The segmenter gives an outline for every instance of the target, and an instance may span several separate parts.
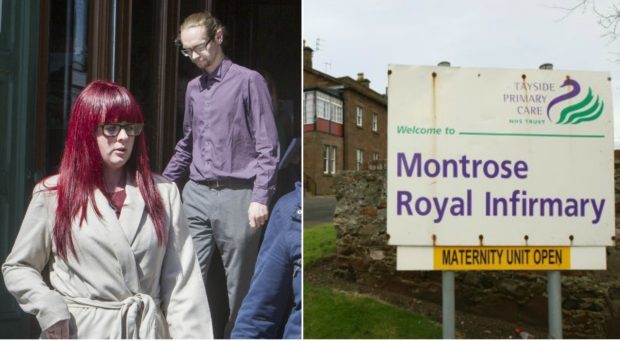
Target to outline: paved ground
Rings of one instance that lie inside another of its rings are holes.
[[[309,227],[324,223],[332,222],[336,204],[336,200],[334,196],[304,196],[303,200],[303,227]]]

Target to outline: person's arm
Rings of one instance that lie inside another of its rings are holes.
[[[52,251],[51,222],[49,217],[47,203],[49,192],[43,190],[42,185],[38,185],[33,192],[33,197],[28,208],[13,248],[2,267],[2,272],[7,290],[15,297],[19,305],[25,312],[35,315],[41,328],[44,332],[61,321],[68,320],[70,316],[67,305],[59,293],[50,289],[43,279],[41,273],[48,263]],[[61,333],[58,337],[65,335]]]
[[[43,331],[44,334],[47,339],[69,339],[70,333],[69,321],[67,318],[66,320],[62,320],[56,323]]]
[[[257,155],[257,169],[251,201],[265,205],[269,205],[269,201],[275,192],[277,166],[279,159],[279,154],[278,137],[271,105],[271,99],[264,79],[257,73],[251,73],[249,92],[253,134],[255,139],[255,147]]]
[[[193,145],[192,126],[193,114],[190,97],[190,87],[189,83],[186,92],[183,126],[183,136],[176,145],[174,154],[170,160],[163,173],[165,177],[172,181],[177,182],[186,177],[190,165],[192,161],[192,151]]]
[[[267,221],[269,201],[275,192],[277,169],[279,158],[279,150],[277,130],[275,124],[270,95],[265,81],[259,73],[253,72],[249,81],[249,106],[253,124],[252,125],[253,135],[255,139],[255,147],[257,155],[257,166],[256,173],[250,206],[248,212],[249,223],[253,227],[260,227]]]
[[[210,310],[202,277],[185,217],[183,213],[180,195],[176,185],[170,184],[171,188],[167,203],[170,207],[170,225],[168,231],[166,251],[162,266],[160,282],[161,288],[162,311],[166,317],[171,337],[184,339],[191,338],[209,339],[213,338],[212,324]]]
[[[283,230],[288,223],[286,217],[277,205],[267,228],[264,241],[260,251],[249,291],[242,303],[231,337],[235,339],[278,338],[286,319],[286,314],[290,306],[292,269],[291,258],[289,254],[289,250]]]
[[[302,301],[301,297],[302,277],[301,241],[301,219],[294,226],[296,227],[290,230],[286,233],[293,265],[292,292],[293,303],[290,314],[286,323],[284,331],[283,338],[288,339],[301,339],[301,321]]]

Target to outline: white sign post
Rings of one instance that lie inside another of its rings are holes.
[[[397,270],[553,270],[606,269],[605,246],[613,246],[615,234],[612,100],[609,74],[599,72],[421,67],[390,65],[389,69],[388,124],[388,198],[387,229],[391,245],[397,245]]]

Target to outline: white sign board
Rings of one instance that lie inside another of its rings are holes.
[[[388,120],[388,232],[392,246],[612,246],[614,237],[613,114],[609,74],[599,72],[455,68],[449,67],[418,67],[391,65],[389,69]]]

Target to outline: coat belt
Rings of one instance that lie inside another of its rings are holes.
[[[147,339],[168,338],[164,321],[159,313],[159,306],[151,296],[146,294],[139,293],[129,297],[122,301],[105,301],[82,298],[63,297],[69,307],[86,308],[96,308],[112,310],[118,310],[117,321],[117,328],[113,328],[111,338]]]

